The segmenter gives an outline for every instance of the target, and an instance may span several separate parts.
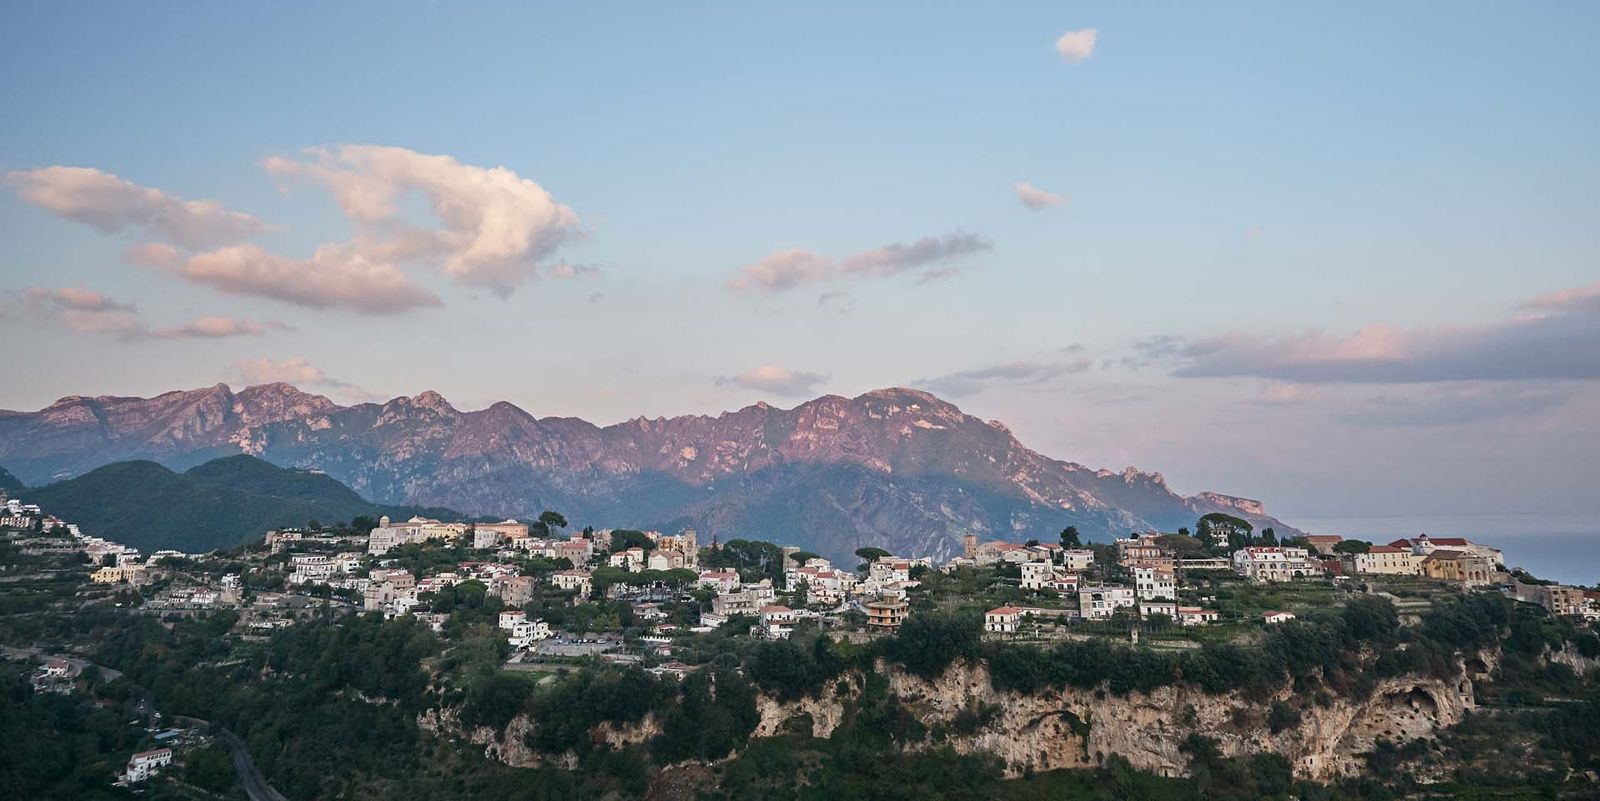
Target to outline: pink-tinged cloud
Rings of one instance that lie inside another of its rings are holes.
[[[1506,381],[1552,379],[1600,379],[1600,291],[1592,287],[1547,295],[1523,305],[1536,313],[1488,324],[1412,329],[1376,324],[1342,337],[1316,332],[1277,338],[1231,334],[1171,347],[1164,355],[1178,360],[1174,375],[1192,377],[1249,376],[1308,383],[1410,383],[1475,380]]]
[[[789,250],[775,252],[757,263],[742,269],[729,285],[734,289],[751,291],[780,292],[803,285],[859,278],[887,277],[909,272],[919,272],[925,275],[944,269],[938,266],[951,260],[992,249],[992,244],[984,237],[959,231],[939,237],[927,236],[910,243],[893,243],[838,259],[822,256],[808,250]]]
[[[1064,204],[1067,200],[1064,196],[1034,186],[1029,182],[1024,181],[1015,185],[1014,190],[1019,201],[1029,209],[1040,210]]]
[[[126,342],[154,339],[213,339],[243,336],[258,336],[274,329],[288,329],[287,325],[277,322],[262,323],[251,320],[219,316],[204,316],[184,325],[166,328],[154,328],[144,321],[133,304],[116,301],[101,293],[81,288],[69,287],[57,289],[33,288],[26,291],[24,297],[32,307],[51,315],[70,330],[82,333],[111,334]]]
[[[1099,30],[1090,28],[1069,31],[1061,35],[1055,42],[1055,49],[1064,61],[1070,64],[1081,64],[1093,55],[1097,44]]]
[[[71,310],[85,312],[134,312],[136,307],[132,304],[117,302],[101,293],[86,289],[74,287],[67,287],[58,289],[32,288],[25,292],[25,296],[30,302],[47,304],[62,310]]]
[[[440,299],[430,291],[413,283],[401,270],[391,264],[370,261],[348,245],[323,245],[311,259],[295,260],[279,256],[254,245],[243,245],[194,255],[178,267],[176,272],[186,279],[230,293],[262,297],[305,307],[346,309],[369,314],[389,314],[442,305]]]
[[[331,377],[321,368],[313,364],[303,357],[293,357],[283,360],[264,358],[243,360],[234,365],[235,372],[249,385],[284,383],[291,384],[301,388],[312,387],[330,390],[350,400],[367,401],[375,399],[375,395],[352,383]]]
[[[762,365],[734,376],[717,378],[715,382],[717,386],[737,386],[749,389],[785,395],[800,396],[813,394],[816,387],[827,380],[828,376],[820,373],[799,371],[772,365]]]
[[[464,164],[449,156],[424,154],[397,147],[367,145],[306,149],[303,158],[271,157],[263,166],[274,175],[309,179],[327,187],[346,215],[362,227],[355,244],[363,255],[380,263],[443,259],[442,271],[458,283],[487,287],[503,295],[537,275],[538,262],[580,234],[578,216],[569,208],[556,202],[542,186],[504,167],[486,168]],[[435,228],[416,228],[402,219],[398,201],[413,190],[425,197],[439,225]]]
[[[200,249],[238,242],[267,229],[255,217],[232,211],[213,201],[188,201],[153,188],[143,187],[112,174],[91,168],[62,166],[52,166],[33,170],[10,172],[5,178],[21,199],[63,218],[83,224],[107,234],[139,230],[185,248]]]

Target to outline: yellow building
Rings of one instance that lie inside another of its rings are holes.
[[[1421,561],[1422,574],[1428,578],[1456,582],[1470,586],[1486,584],[1493,582],[1494,570],[1493,562],[1486,557],[1449,549],[1436,549]]]
[[[1358,573],[1367,574],[1400,575],[1418,575],[1420,571],[1421,556],[1407,548],[1385,545],[1376,545],[1367,552],[1355,555],[1355,568]]]

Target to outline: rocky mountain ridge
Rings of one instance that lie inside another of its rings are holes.
[[[1201,514],[1222,510],[1289,534],[1294,530],[1267,516],[1259,502],[1209,492],[1187,498],[1171,491],[1159,473],[1099,470],[1048,458],[1024,446],[1000,423],[983,421],[924,391],[889,387],[852,398],[828,395],[785,410],[762,403],[714,416],[637,418],[603,428],[577,418],[535,416],[505,401],[477,411],[458,411],[438,391],[346,407],[283,383],[234,390],[221,385],[147,398],[69,396],[37,412],[0,412],[0,462],[30,485],[67,478],[114,461],[146,458],[180,470],[220,456],[247,453],[284,466],[320,469],[377,503],[446,506],[471,514],[531,516],[546,508],[560,509],[571,518],[604,526],[696,526],[703,535],[760,537],[841,556],[864,544],[944,557],[956,552],[965,531],[1002,539],[1048,538],[1069,523],[1096,537],[1189,525]]]

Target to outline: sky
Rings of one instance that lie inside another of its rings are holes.
[[[285,380],[346,403],[438,390],[463,410],[507,399],[537,415],[572,415],[607,423],[913,385],[1007,426],[1036,451],[1091,466],[1159,470],[1179,492],[1214,490],[1261,499],[1279,516],[1600,513],[1600,51],[1595,3],[1356,3],[674,4],[315,3],[11,4],[0,16],[0,326],[10,378],[0,386],[0,408],[34,410],[68,394],[151,395],[172,389]]]

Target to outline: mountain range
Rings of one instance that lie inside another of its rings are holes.
[[[321,473],[278,467],[246,454],[216,459],[179,473],[152,461],[134,460],[114,463],[51,485],[27,490],[27,498],[51,513],[78,524],[87,532],[148,551],[166,548],[195,552],[227,547],[258,537],[271,528],[306,525],[309,521],[344,522],[362,514],[375,519],[383,515],[403,519],[418,514],[456,519],[460,514],[448,509],[380,505],[369,502],[339,482]]]
[[[323,471],[374,503],[448,507],[473,515],[529,517],[556,508],[578,525],[663,529],[694,526],[703,538],[759,537],[838,557],[870,544],[901,553],[946,557],[959,552],[962,533],[1005,539],[1050,539],[1069,523],[1097,540],[1141,530],[1172,530],[1218,510],[1291,535],[1296,530],[1269,516],[1257,501],[1210,492],[1184,497],[1170,490],[1159,473],[1099,470],[1043,456],[1021,444],[1002,423],[980,420],[926,392],[895,387],[852,397],[824,396],[784,410],[761,403],[715,416],[639,418],[604,427],[571,417],[538,418],[505,401],[477,411],[458,411],[436,391],[348,407],[280,382],[233,391],[225,385],[142,398],[68,396],[36,412],[0,411],[0,462],[29,485],[66,479],[113,462],[142,458],[179,471],[227,455],[250,454],[277,465]]]

